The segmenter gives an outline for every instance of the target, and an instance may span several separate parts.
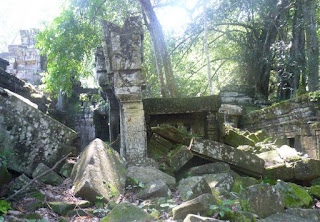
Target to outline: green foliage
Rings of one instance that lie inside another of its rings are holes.
[[[235,200],[224,200],[221,205],[212,205],[210,206],[210,210],[212,210],[214,212],[218,213],[218,216],[219,214],[221,218],[224,217],[226,212],[230,212],[233,210],[230,208],[230,204],[231,205],[235,203]]]
[[[129,184],[126,188],[127,190],[139,188],[144,188],[145,184],[144,186],[144,183],[140,182],[137,178],[130,178],[128,179],[129,183]]]
[[[4,200],[0,200],[0,214],[7,214],[8,210],[9,210],[13,209],[11,207],[11,203]]]

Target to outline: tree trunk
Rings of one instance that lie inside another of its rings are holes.
[[[145,13],[149,20],[150,29],[153,43],[154,45],[154,49],[159,51],[155,52],[155,56],[161,58],[158,58],[159,63],[158,64],[162,66],[158,68],[163,69],[165,74],[167,84],[169,92],[171,97],[176,97],[177,93],[175,82],[172,69],[171,60],[167,50],[161,26],[158,20],[150,2],[150,0],[139,0],[139,2],[141,6],[144,13]]]
[[[307,53],[308,61],[307,59],[308,77],[308,83],[309,91],[315,91],[319,89],[319,46],[316,27],[315,6],[314,0],[304,0],[303,4],[304,8],[303,12],[304,16],[305,25],[306,33]]]
[[[287,68],[287,72],[288,72],[292,75],[291,80],[291,85],[293,89],[294,94],[301,86],[303,91],[305,91],[306,82],[305,73],[306,69],[305,68],[306,64],[305,55],[305,32],[303,18],[302,4],[303,4],[302,0],[296,0],[294,5],[295,11],[293,20],[292,33],[292,45],[290,49],[290,60]],[[301,80],[301,85],[299,84]]]
[[[208,43],[207,38],[208,40],[208,31],[207,20],[206,3],[204,3],[204,43],[203,41],[206,56],[207,72],[208,83],[210,95],[214,94],[213,93],[212,83],[211,74],[210,56],[209,55]]]

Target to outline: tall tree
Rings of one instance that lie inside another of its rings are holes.
[[[160,24],[151,4],[150,0],[138,0],[141,6],[143,11],[147,17],[149,21],[148,27],[152,38],[153,46],[154,47],[158,73],[160,80],[161,85],[164,83],[162,71],[163,69],[166,79],[166,81],[169,93],[171,97],[177,97],[177,92],[176,88],[170,56],[168,53],[167,47],[165,41],[164,35],[162,29],[161,24]],[[161,89],[162,96],[166,96],[163,85]]]
[[[309,91],[315,91],[319,89],[319,44],[317,34],[316,24],[315,9],[315,4],[314,0],[305,0],[303,1],[304,11],[303,10],[304,17],[306,33],[307,53],[307,59],[308,81]]]

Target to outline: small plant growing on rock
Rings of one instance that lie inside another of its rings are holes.
[[[7,214],[8,210],[9,210],[13,209],[11,207],[11,203],[4,200],[0,200],[0,214]]]
[[[215,219],[216,218],[220,215],[221,219],[222,218],[224,217],[226,212],[230,212],[233,210],[227,205],[231,205],[234,204],[235,201],[233,200],[224,200],[220,206],[216,205],[212,205],[210,206],[210,210],[212,210],[214,214]]]

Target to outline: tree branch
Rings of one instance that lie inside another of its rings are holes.
[[[52,171],[62,162],[71,155],[71,152],[65,156],[60,160],[57,162],[56,163],[53,167],[45,171],[39,175],[34,178],[28,183],[19,190],[4,200],[6,200],[6,201],[10,200],[19,194],[23,191],[33,183],[40,178]]]

